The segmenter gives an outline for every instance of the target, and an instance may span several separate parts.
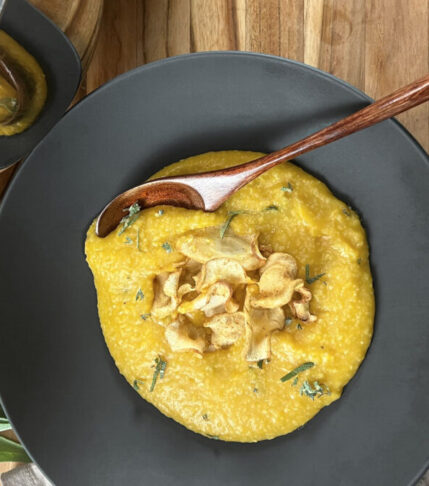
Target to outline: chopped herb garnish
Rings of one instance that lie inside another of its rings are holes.
[[[133,244],[133,241],[130,237],[126,237],[125,242],[125,244],[129,245]]]
[[[141,317],[141,319],[146,320],[152,315],[149,313],[145,313],[147,314],[143,314],[139,317]]]
[[[292,318],[288,317],[285,320],[285,325],[286,327],[291,325],[292,321],[293,321]]]
[[[211,439],[215,440],[219,440],[219,436],[218,436],[207,434],[206,436]]]
[[[166,242],[162,244],[162,247],[167,253],[171,253],[172,252],[172,248],[170,244],[167,242]]]
[[[7,110],[11,113],[15,113],[17,108],[17,99],[12,97],[8,97],[4,98],[0,98],[0,106],[1,108],[5,108]]]
[[[209,419],[207,414],[203,414],[202,417],[203,420],[208,421]]]
[[[299,376],[295,377],[292,383],[292,386],[296,386],[298,382],[299,378],[297,377]]]
[[[362,258],[358,258],[357,261],[358,265],[360,265],[362,260],[360,259]]]
[[[263,210],[266,211],[277,211],[279,210],[278,206],[274,205],[271,205],[267,207]]]
[[[247,212],[243,210],[239,210],[237,211],[233,211],[229,212],[227,218],[225,222],[220,229],[220,237],[222,240],[224,236],[233,219],[237,216],[241,214],[246,213]]]
[[[150,392],[154,392],[153,391],[156,385],[158,378],[163,379],[167,365],[167,362],[163,360],[159,355],[155,360],[155,369],[153,375],[152,384],[151,382]]]
[[[351,216],[351,212],[346,209],[342,209],[342,211],[345,215],[349,217]]]
[[[300,373],[313,367],[315,363],[311,362],[305,362],[287,374],[282,377],[280,381],[285,382],[295,377]]]
[[[139,379],[135,379],[133,383],[133,387],[135,390],[139,390],[139,385],[145,384],[144,383],[144,381]]]
[[[317,381],[314,381],[312,386],[307,380],[305,380],[302,385],[300,391],[301,397],[302,395],[306,395],[309,397],[313,400],[317,396],[319,397],[325,394],[330,395],[330,391],[328,387],[324,387],[320,385]]]
[[[300,323],[297,323],[297,330],[302,330],[303,329]]]
[[[326,274],[324,273],[323,273],[310,277],[310,265],[308,264],[306,264],[305,269],[305,279],[307,284],[311,284],[318,280]]]
[[[140,248],[140,231],[141,230],[137,229],[136,246],[139,251],[141,251]]]
[[[282,186],[281,190],[284,192],[292,193],[291,192],[293,191],[293,187],[289,181],[287,186]]]
[[[162,216],[164,214],[164,210],[163,209],[159,209],[156,214],[156,216]]]
[[[120,235],[137,220],[139,213],[141,209],[140,205],[136,202],[128,208],[123,210],[125,211],[124,212],[128,211],[128,215],[123,217],[120,222],[121,225],[122,223],[122,227],[119,232],[118,235]]]
[[[262,359],[257,362],[257,367],[258,365],[259,369],[263,369],[263,366],[264,360]]]
[[[136,295],[136,299],[135,299],[136,301],[143,300],[144,298],[144,294],[142,290],[140,289],[139,289]]]
[[[253,392],[256,393],[258,393],[258,389],[255,387],[254,389],[253,387]]]

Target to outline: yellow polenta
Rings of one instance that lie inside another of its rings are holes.
[[[237,192],[215,214],[164,206],[142,211],[136,221],[119,236],[117,230],[102,240],[95,235],[94,224],[89,228],[86,243],[87,259],[93,273],[98,296],[98,309],[105,340],[119,370],[138,393],[165,414],[195,432],[228,441],[253,442],[286,434],[303,425],[322,408],[340,397],[343,388],[353,376],[364,357],[371,340],[374,314],[374,298],[365,233],[356,214],[342,202],[335,198],[324,184],[291,163],[287,163],[272,169]],[[153,298],[152,278],[161,271],[170,270],[184,257],[175,250],[175,241],[184,233],[193,229],[223,225],[230,211],[249,211],[234,217],[229,228],[239,235],[259,234],[259,244],[270,245],[275,251],[292,254],[298,264],[298,277],[305,278],[306,264],[311,276],[324,273],[323,277],[306,286],[312,291],[311,312],[317,316],[317,322],[305,323],[294,319],[281,331],[272,334],[272,359],[261,367],[244,359],[245,337],[230,347],[200,356],[191,352],[172,352],[166,340],[163,328],[151,320],[150,314]],[[225,151],[208,153],[181,161],[164,168],[155,176],[169,176],[225,167],[245,162],[261,155],[253,152]],[[150,391],[158,356],[167,363],[164,376],[157,379],[154,389]],[[315,364],[284,383],[280,378],[306,362]],[[302,391],[306,383],[313,387],[316,382],[327,392],[313,397]],[[275,206],[277,210],[263,211],[269,206]]]

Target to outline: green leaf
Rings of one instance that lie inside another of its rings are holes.
[[[11,113],[15,113],[17,109],[17,99],[12,97],[8,97],[4,98],[0,98],[0,106],[1,108],[5,108],[7,110]]]
[[[135,379],[133,383],[133,388],[138,391],[139,389],[139,385],[145,384],[144,383],[144,381],[140,379]]]
[[[12,427],[10,423],[7,418],[3,417],[0,417],[0,432],[1,432],[12,429]]]
[[[271,205],[267,207],[263,210],[266,211],[277,211],[279,210],[278,206],[274,205]]]
[[[295,377],[300,373],[313,367],[315,363],[311,362],[305,362],[287,374],[282,377],[280,381],[285,382]]]
[[[172,252],[172,248],[170,244],[167,242],[166,242],[162,244],[162,247],[167,253],[171,253]]]
[[[15,442],[4,437],[0,436],[0,462],[33,462],[28,456],[23,447],[19,444]]]
[[[246,213],[246,211],[242,210],[237,210],[239,211],[235,211],[229,212],[227,218],[225,222],[220,229],[220,237],[222,240],[224,236],[233,219],[238,215]]]
[[[141,319],[146,320],[151,316],[151,313],[145,313],[147,314],[142,314],[140,315]]]
[[[136,301],[143,300],[144,298],[144,294],[142,290],[140,289],[139,289],[136,295],[135,301],[136,299]]]
[[[284,192],[286,192],[291,193],[293,190],[293,188],[290,182],[289,181],[287,186],[282,186],[281,190]]]
[[[305,277],[306,283],[310,285],[311,284],[318,280],[326,274],[324,273],[323,273],[310,277],[310,265],[308,264],[306,264],[305,269]]]
[[[309,397],[313,400],[314,400],[314,398],[318,396],[319,397],[325,394],[330,396],[331,392],[327,386],[320,385],[317,381],[314,381],[312,386],[307,380],[305,380],[302,385],[300,391],[300,396],[305,395]]]
[[[158,356],[155,360],[155,364],[156,364],[150,389],[150,392],[154,392],[153,391],[156,385],[158,378],[163,379],[167,365],[167,362],[163,360],[161,356]]]
[[[292,383],[292,386],[296,386],[298,382],[299,378],[297,377],[299,376],[295,377]]]
[[[141,210],[141,209],[140,205],[136,202],[128,208],[124,209],[124,213],[128,211],[128,215],[123,217],[120,222],[121,225],[122,223],[122,227],[118,233],[118,235],[120,235],[137,220],[138,217]]]

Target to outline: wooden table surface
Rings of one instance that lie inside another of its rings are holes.
[[[241,50],[263,52],[298,60],[332,73],[361,89],[374,98],[379,97],[429,72],[429,0],[105,0],[104,15],[101,22],[98,44],[80,91],[80,96],[87,94],[110,79],[134,67],[166,57],[190,52],[216,50]],[[425,148],[429,151],[429,102],[400,116],[400,120]],[[0,191],[11,175],[7,172],[0,176]]]

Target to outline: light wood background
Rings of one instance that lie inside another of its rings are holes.
[[[99,11],[93,7],[98,0],[31,0],[45,11],[65,5],[68,17],[53,17],[74,41],[84,61],[88,65],[97,35],[88,36],[87,28],[80,30],[69,19],[84,18],[98,19],[94,23],[94,32],[99,28],[99,40],[78,96],[82,97],[115,76],[139,65],[166,57],[190,52],[216,50],[242,50],[263,52],[301,61],[329,72],[356,86],[375,98],[379,97],[429,72],[429,0],[105,0],[104,15],[99,23]],[[400,120],[429,152],[429,102],[400,116]],[[11,169],[0,174],[0,193],[14,171]],[[13,464],[0,464],[0,473]]]

